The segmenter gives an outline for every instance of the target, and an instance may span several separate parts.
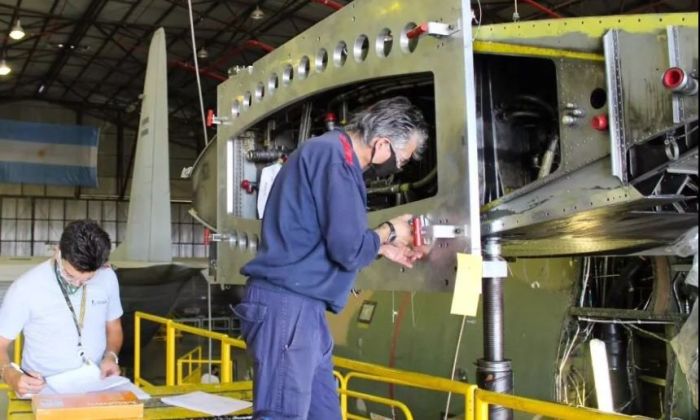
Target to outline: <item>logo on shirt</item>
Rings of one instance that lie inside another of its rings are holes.
[[[93,300],[95,299],[91,300],[91,304],[94,305],[103,305],[107,304],[108,301],[106,300]]]

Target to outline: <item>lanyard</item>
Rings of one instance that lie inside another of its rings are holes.
[[[82,347],[82,331],[84,323],[86,302],[86,289],[85,285],[81,286],[82,291],[80,315],[79,321],[73,306],[62,282],[60,276],[57,263],[55,262],[54,266],[55,270],[55,275],[60,288],[64,297],[66,303],[71,313],[78,336],[78,344],[79,354],[85,362],[86,360]]]

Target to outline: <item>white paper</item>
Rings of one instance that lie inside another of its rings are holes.
[[[98,366],[92,365],[84,365],[79,368],[45,378],[46,384],[42,390],[38,395],[73,394],[106,391],[128,391],[133,393],[138,399],[142,400],[151,398],[151,396],[131,382],[128,378],[120,376],[113,376],[102,378]],[[26,394],[17,396],[22,399],[28,399],[38,394]]]
[[[269,196],[269,194],[275,179],[282,167],[281,163],[275,163],[264,168],[261,172],[258,189],[257,207],[259,218],[262,219],[264,215],[265,206]]]
[[[225,415],[248,408],[252,406],[251,402],[230,398],[198,391],[177,396],[162,397],[161,401],[166,404],[201,412],[215,416],[221,416]]]
[[[151,395],[147,393],[143,390],[130,381],[128,382],[110,389],[110,391],[127,391],[131,392],[140,400],[146,400],[151,398]]]
[[[58,394],[68,394],[96,392],[110,390],[127,390],[134,392],[128,385],[135,387],[128,378],[120,376],[110,376],[105,378],[101,378],[101,373],[99,368],[93,364],[88,365],[84,365],[77,369],[71,370],[55,375],[46,378],[47,386],[52,391]],[[121,387],[130,389],[121,389]],[[137,392],[133,393],[139,396]]]

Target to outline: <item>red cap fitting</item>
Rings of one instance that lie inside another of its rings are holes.
[[[332,112],[328,112],[325,116],[325,122],[336,122],[337,120],[337,119],[336,115]]]
[[[203,244],[205,245],[209,245],[211,241],[211,232],[208,228],[204,228],[203,233]]]
[[[425,245],[422,232],[422,222],[420,217],[416,217],[411,220],[412,225],[413,247],[419,247]]]
[[[256,189],[256,185],[248,180],[243,180],[240,185],[242,189],[248,193],[248,194],[252,194],[255,190]]]
[[[673,67],[666,70],[664,74],[662,79],[664,87],[668,89],[673,90],[677,89],[682,86],[687,76],[684,70],[677,67]]]
[[[596,130],[600,131],[604,131],[608,130],[609,126],[609,123],[608,116],[604,114],[600,114],[593,117],[591,122],[591,126]]]
[[[215,121],[215,115],[213,110],[211,109],[207,110],[206,125],[207,127],[211,127],[214,125]]]
[[[417,26],[406,33],[407,38],[412,40],[413,39],[418,37],[427,32],[428,32],[429,26],[427,22],[425,23],[421,23],[423,24]]]

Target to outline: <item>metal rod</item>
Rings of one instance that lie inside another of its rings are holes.
[[[504,344],[503,335],[503,278],[483,278],[483,301],[484,355],[485,359],[491,361],[502,361],[504,357],[504,353],[503,348]]]

